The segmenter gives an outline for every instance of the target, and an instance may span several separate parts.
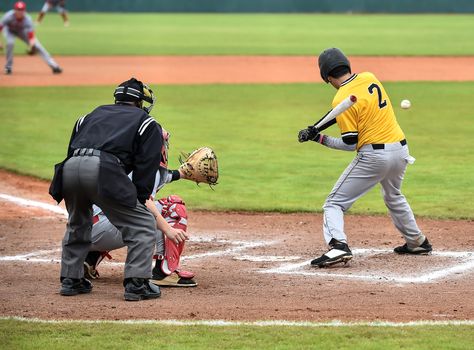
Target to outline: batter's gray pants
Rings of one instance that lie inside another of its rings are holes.
[[[121,248],[125,246],[121,233],[110,221],[104,214],[98,214],[99,221],[93,225],[91,235],[91,244],[90,251],[110,251]],[[156,248],[155,253],[159,255],[164,255],[164,242],[163,233],[159,230],[155,228]]]
[[[6,60],[5,69],[12,69],[13,63],[13,58],[14,46],[15,38],[17,37],[23,41],[29,46],[29,41],[26,35],[18,35],[11,33],[5,26],[3,34],[5,38],[6,44]],[[52,68],[58,67],[58,65],[48,52],[42,45],[36,37],[35,42],[35,46],[38,52],[41,56],[44,61]]]
[[[63,175],[63,192],[66,205],[69,216],[66,230],[62,245],[61,277],[82,278],[84,273],[83,264],[91,245],[92,213],[92,204],[99,206],[107,216],[113,225],[118,228],[121,233],[123,242],[128,248],[124,274],[124,278],[151,278],[152,260],[156,237],[155,232],[156,222],[153,216],[144,205],[138,202],[135,208],[126,207],[121,204],[98,195],[97,191],[100,158],[95,156],[72,157],[64,164]]]
[[[408,162],[413,158],[409,154],[408,146],[402,146],[399,142],[391,144],[386,144],[384,149],[374,150],[371,145],[362,146],[357,155],[340,177],[327,198],[323,207],[324,211],[324,223],[323,227],[324,237],[328,244],[332,238],[347,243],[347,237],[344,231],[344,214],[354,203],[358,199],[379,183],[381,184],[382,196],[389,211],[394,224],[404,237],[409,247],[419,247],[423,242],[425,237],[417,226],[412,210],[401,191],[402,182]]]

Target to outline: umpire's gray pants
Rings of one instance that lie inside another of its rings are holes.
[[[324,223],[323,227],[324,237],[328,244],[332,238],[342,242],[347,242],[347,237],[344,231],[344,224],[343,213],[349,209],[355,201],[365,194],[380,182],[384,201],[389,211],[394,224],[404,237],[409,247],[416,247],[422,244],[425,238],[418,227],[411,208],[401,191],[402,182],[407,165],[411,158],[409,154],[408,146],[403,146],[399,143],[385,144],[385,149],[374,150],[371,145],[362,146],[357,155],[340,177],[327,198],[323,207],[324,211]]]
[[[29,46],[29,41],[26,34],[20,34],[18,35],[10,32],[6,26],[3,32],[5,38],[6,44],[6,61],[5,68],[12,69],[13,63],[14,43],[16,36],[23,41]],[[52,68],[58,67],[58,65],[48,52],[42,45],[36,37],[35,42],[35,46],[38,52],[41,56],[44,61]]]
[[[156,222],[153,216],[144,205],[138,202],[135,208],[126,207],[121,204],[98,195],[98,183],[100,158],[95,156],[71,157],[64,165],[63,174],[63,192],[67,210],[69,215],[66,231],[62,244],[61,277],[82,278],[84,273],[83,264],[91,245],[92,213],[92,204],[98,205],[107,216],[114,226],[120,230],[124,244],[129,248],[125,264],[124,278],[151,278],[152,261],[154,246],[156,238],[155,233]]]
[[[91,235],[91,242],[90,251],[110,251],[121,248],[125,246],[121,233],[110,221],[105,215],[101,213],[98,216],[99,221],[93,225]],[[163,233],[159,230],[155,228],[156,248],[155,253],[159,255],[164,255],[164,240]]]

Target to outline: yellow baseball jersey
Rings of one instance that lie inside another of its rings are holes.
[[[337,123],[341,131],[342,137],[347,136],[358,136],[357,150],[367,144],[377,144],[392,143],[400,141],[405,138],[404,134],[397,121],[389,98],[382,85],[372,73],[364,72],[365,73],[355,74],[341,85],[333,100],[332,104],[333,108],[350,95],[355,95],[358,101],[350,108],[336,118]]]

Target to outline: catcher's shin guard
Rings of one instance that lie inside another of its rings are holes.
[[[172,227],[178,229],[187,230],[187,214],[184,201],[178,195],[171,195],[166,198],[159,199],[159,201],[162,206],[162,216]],[[175,243],[165,237],[164,238],[164,254],[161,265],[162,271],[167,275],[169,275],[179,268],[180,257],[184,249],[184,241],[178,244]]]
[[[184,249],[185,241],[177,244],[164,236],[164,256],[155,256],[156,262],[153,272],[153,283],[163,286],[179,286],[190,287],[198,285],[192,280],[194,273],[187,271],[181,271],[179,268],[180,258]],[[178,196],[172,195],[158,200],[162,206],[162,217],[174,228],[181,229],[187,231],[187,214],[185,204],[183,200]]]

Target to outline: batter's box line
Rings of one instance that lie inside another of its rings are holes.
[[[319,276],[339,278],[343,279],[356,280],[399,283],[403,284],[412,283],[431,283],[437,280],[450,277],[456,274],[463,274],[467,273],[474,268],[474,252],[469,252],[439,251],[441,252],[433,252],[432,256],[449,257],[457,259],[457,265],[420,274],[416,276],[389,276],[378,274],[376,270],[372,275],[352,273],[343,273],[333,272],[334,267],[321,270],[318,267],[316,271],[305,271],[300,269],[304,266],[309,266],[311,259],[303,262],[283,264],[276,268],[261,270],[257,272],[268,274],[285,274],[311,276]],[[388,254],[393,254],[393,250],[379,249],[352,249],[353,255],[371,255],[383,253]]]
[[[217,239],[205,237],[194,237],[191,242],[202,243],[217,243],[230,245],[231,247],[224,249],[192,255],[182,257],[181,261],[201,259],[211,257],[228,256],[232,256],[237,253],[251,249],[275,244],[280,241],[233,241],[222,239]],[[23,254],[11,256],[0,256],[0,262],[15,262],[50,263],[57,263],[61,260],[57,258],[57,253],[61,251],[58,247],[57,249],[48,250],[44,250]],[[115,262],[105,260],[103,266],[123,266],[124,262]]]
[[[59,206],[32,200],[27,199],[19,197],[8,195],[9,194],[0,193],[0,199],[8,201],[24,207],[29,207],[40,208],[54,213],[59,214],[67,218],[68,216],[67,211]]]

